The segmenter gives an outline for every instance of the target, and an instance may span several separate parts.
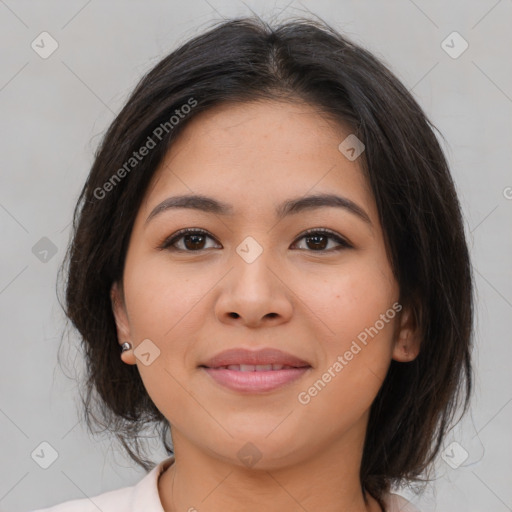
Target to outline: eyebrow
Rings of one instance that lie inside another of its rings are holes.
[[[371,221],[366,211],[354,202],[347,198],[333,194],[316,194],[287,200],[277,206],[275,212],[277,219],[281,219],[289,215],[298,213],[323,207],[335,207],[344,209],[357,217],[372,227]],[[174,209],[193,209],[225,216],[234,216],[234,210],[231,205],[203,195],[190,194],[171,197],[167,198],[155,207],[146,219],[145,224],[163,212]]]

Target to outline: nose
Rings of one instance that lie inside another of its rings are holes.
[[[281,324],[289,321],[293,311],[292,292],[289,286],[284,282],[282,274],[266,255],[267,251],[263,252],[256,260],[249,263],[237,254],[234,255],[233,260],[234,267],[220,283],[221,289],[215,305],[215,315],[222,323],[241,324],[251,328]]]

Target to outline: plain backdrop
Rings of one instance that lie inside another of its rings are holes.
[[[28,1],[0,0],[0,36],[3,56],[0,71],[1,144],[0,203],[1,256],[0,279],[0,511],[24,511],[97,494],[138,482],[144,474],[106,438],[92,437],[78,420],[77,383],[58,365],[57,354],[65,321],[56,297],[56,273],[68,243],[72,211],[91,164],[98,141],[143,73],[178,45],[224,17],[250,15],[252,10],[267,19],[318,15],[381,58],[406,85],[447,140],[444,144],[461,201],[473,260],[477,292],[474,357],[476,381],[471,411],[445,442],[445,455],[436,462],[436,480],[418,497],[409,488],[401,491],[423,511],[461,512],[489,510],[501,512],[512,511],[512,398],[510,317],[512,313],[512,190],[511,149],[512,133],[511,0],[452,1],[396,0],[383,2],[366,0],[264,1],[192,0],[184,1]],[[80,356],[70,345],[64,363],[80,368]],[[57,457],[46,470],[35,457],[41,451]],[[154,441],[154,461],[162,460],[166,452]],[[59,44],[50,56],[43,54]]]

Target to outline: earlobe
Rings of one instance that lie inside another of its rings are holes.
[[[412,341],[406,337],[404,338],[402,337],[397,340],[393,352],[393,359],[400,362],[409,362],[413,360],[418,356],[419,352],[419,344]]]
[[[397,361],[402,362],[409,362],[414,360],[418,355],[420,350],[421,342],[418,326],[413,314],[411,308],[406,308],[402,313],[399,320],[400,324],[398,330],[393,350],[392,358]]]
[[[116,282],[112,285],[110,294],[111,298],[112,309],[116,325],[118,342],[121,354],[121,359],[124,363],[133,365],[136,364],[133,348],[121,352],[121,348],[123,343],[127,342],[131,344],[131,334],[122,291],[118,283]]]
[[[130,348],[121,351],[121,360],[126,364],[132,365],[136,364],[136,360],[133,347],[132,348],[130,343]],[[125,342],[124,341],[123,346]]]

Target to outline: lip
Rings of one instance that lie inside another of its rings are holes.
[[[311,366],[308,362],[293,355],[274,348],[265,348],[257,350],[251,350],[243,348],[235,348],[223,351],[217,354],[200,365],[211,369],[219,368],[223,366],[236,365],[278,365],[289,366],[297,368],[309,367]]]
[[[274,390],[290,383],[298,379],[305,373],[312,368],[309,363],[293,355],[277,349],[267,348],[256,350],[250,350],[242,348],[236,348],[221,352],[199,366],[204,371],[219,384],[232,390],[245,393],[262,393]],[[251,368],[257,366],[261,368]]]
[[[201,367],[209,376],[219,384],[236,392],[249,393],[263,393],[275,390],[298,379],[305,373],[312,369],[309,365],[308,367],[298,367],[286,369],[265,371],[243,371],[218,368],[211,368]]]

